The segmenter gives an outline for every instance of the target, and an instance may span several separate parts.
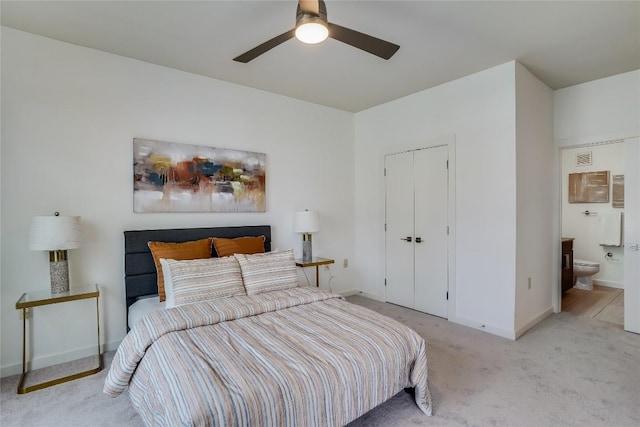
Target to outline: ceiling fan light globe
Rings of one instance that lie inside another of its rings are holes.
[[[321,22],[306,22],[301,24],[297,26],[295,32],[296,38],[302,42],[309,44],[316,44],[321,42],[325,40],[328,36],[328,29],[326,25],[323,21],[319,20]]]

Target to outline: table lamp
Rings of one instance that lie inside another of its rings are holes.
[[[69,291],[69,272],[67,258],[67,250],[80,247],[80,241],[81,237],[80,228],[80,216],[62,216],[57,212],[52,216],[35,216],[32,221],[29,246],[33,250],[49,250],[51,290],[51,294],[55,294]]]
[[[303,243],[303,251],[302,262],[312,262],[312,233],[319,231],[318,218],[317,212],[306,210],[302,211],[296,212],[294,218],[294,232],[298,233],[302,233]]]

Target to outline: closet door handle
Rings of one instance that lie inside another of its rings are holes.
[[[410,236],[405,237],[407,238],[402,238],[399,240],[403,240],[408,242],[412,242],[412,237]]]
[[[416,237],[415,242],[417,243],[421,243],[422,241],[421,237]]]

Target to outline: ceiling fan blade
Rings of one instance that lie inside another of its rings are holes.
[[[299,0],[299,5],[300,9],[303,13],[312,14],[316,16],[320,15],[320,1],[318,0]]]
[[[288,31],[279,35],[240,55],[232,60],[243,63],[246,63],[254,59],[264,53],[290,39],[295,36],[295,28]]]
[[[372,36],[347,28],[335,24],[329,23],[329,37],[370,53],[387,60],[393,56],[400,46]]]

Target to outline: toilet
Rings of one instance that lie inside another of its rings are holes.
[[[574,288],[585,290],[593,290],[592,276],[599,272],[599,263],[585,260],[576,259],[574,258],[573,266]]]

